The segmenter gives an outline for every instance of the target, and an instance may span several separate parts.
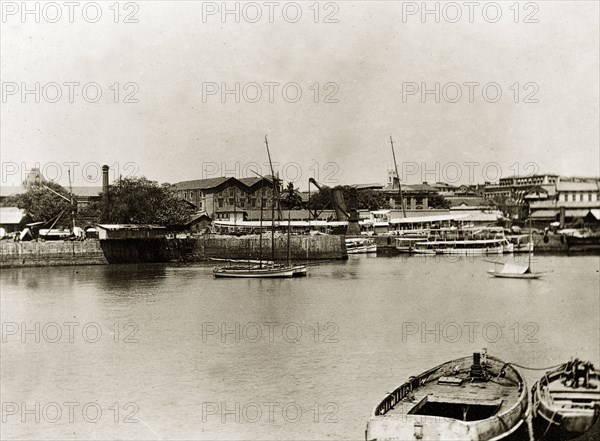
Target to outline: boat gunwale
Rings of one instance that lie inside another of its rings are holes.
[[[522,405],[523,400],[527,397],[528,391],[526,380],[516,368],[510,364],[494,356],[487,355],[487,358],[505,366],[505,368],[510,368],[520,382],[519,386],[520,388],[519,395],[514,404],[503,412],[494,415],[488,418],[480,420],[476,420],[467,422],[448,417],[443,417],[450,420],[457,421],[469,426],[500,418],[505,415],[512,413],[517,407]],[[384,414],[378,414],[377,411],[386,401],[405,386],[409,386],[409,392],[416,390],[424,384],[419,385],[416,389],[412,388],[412,383],[432,374],[446,365],[456,363],[460,361],[471,360],[470,356],[447,361],[427,370],[416,376],[411,376],[408,380],[397,387],[382,400],[375,405],[371,412],[370,418],[389,418],[388,413],[400,400],[396,402]],[[529,405],[525,410],[526,415],[529,411]],[[409,416],[407,414],[402,417]]]
[[[557,415],[564,412],[568,413],[573,410],[560,408],[553,402],[548,401],[547,396],[552,394],[548,389],[551,383],[560,379],[560,377],[564,374],[567,362],[556,368],[546,372],[540,379],[535,382],[532,388],[532,402],[537,397],[536,407],[536,411],[539,404],[543,404],[549,410],[556,411]],[[594,369],[592,373],[596,380],[600,382],[600,370]],[[584,408],[580,408],[576,410],[582,412],[590,411],[593,413],[597,411],[593,408],[589,409]],[[578,388],[573,388],[574,393]],[[542,413],[540,416],[545,417]]]

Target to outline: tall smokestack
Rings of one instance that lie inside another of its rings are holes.
[[[102,191],[104,195],[104,197],[107,197],[108,193],[109,179],[109,166],[107,165],[103,165],[102,168]]]

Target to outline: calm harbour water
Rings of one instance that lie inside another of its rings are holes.
[[[4,269],[0,279],[2,335],[1,355],[2,439],[122,439],[319,440],[364,439],[365,426],[372,408],[384,395],[406,379],[448,359],[461,357],[487,346],[489,354],[528,366],[552,366],[576,356],[600,365],[600,278],[598,256],[535,256],[535,269],[552,271],[539,281],[493,279],[485,272],[494,266],[478,258],[395,257],[353,256],[346,262],[333,262],[311,267],[307,278],[279,280],[229,280],[212,278],[212,265],[139,265]],[[524,371],[530,387],[541,373]]]

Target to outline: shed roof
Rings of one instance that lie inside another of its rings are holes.
[[[22,220],[25,214],[25,210],[17,207],[0,207],[0,224],[10,225],[14,225],[19,224]]]
[[[218,178],[213,178],[194,180],[180,182],[173,184],[177,190],[182,190],[209,189],[217,187],[225,182],[229,180],[236,180],[232,177],[216,177]]]
[[[167,227],[157,225],[147,224],[98,224],[98,227],[107,230],[147,230],[164,229]]]
[[[600,190],[598,182],[573,182],[567,181],[565,182],[561,181],[556,184],[557,191],[561,192],[570,191],[598,191]]]

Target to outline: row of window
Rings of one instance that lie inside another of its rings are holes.
[[[253,192],[237,192],[233,189],[225,190],[221,192],[213,194],[215,198],[228,198],[232,200],[236,197],[245,196],[250,198],[251,197],[255,199],[260,198],[261,194],[261,190],[264,197],[266,197],[271,194],[271,190],[266,188],[262,188],[264,189],[259,189]],[[199,200],[203,199],[205,195],[202,191],[196,190],[189,190],[187,191],[180,192],[184,199],[190,201]]]
[[[556,183],[556,177],[547,176],[547,182],[544,176],[538,176],[534,177],[520,178],[516,178],[500,179],[500,186],[525,185],[531,185],[552,184]]]
[[[248,207],[253,208],[261,207],[256,198],[251,198],[247,201],[244,197],[237,200],[237,205],[234,198],[225,199],[223,198],[218,198],[217,201],[218,208],[223,208],[225,205],[225,201],[227,201],[228,205],[232,207],[236,206],[240,208],[246,208],[248,203]],[[262,199],[262,208],[269,208],[269,199]]]
[[[587,197],[586,198],[586,193],[580,192],[582,193],[573,193],[561,194],[559,198],[559,200],[564,201],[578,201],[582,202],[586,200],[589,202],[595,201],[597,200],[597,196],[593,193],[587,193]]]

